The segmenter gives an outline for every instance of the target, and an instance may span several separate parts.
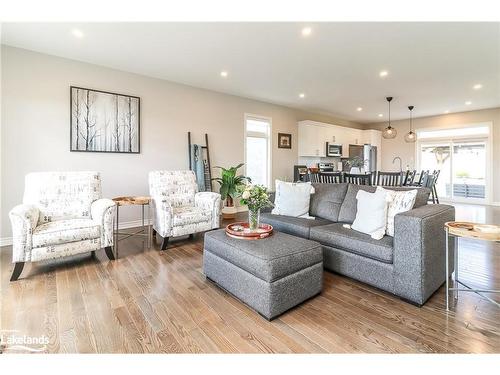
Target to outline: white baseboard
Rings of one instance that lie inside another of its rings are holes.
[[[0,240],[0,247],[7,246],[13,245],[12,244],[12,237],[1,237]]]
[[[492,202],[492,205],[495,206],[500,206],[500,202]]]
[[[131,228],[138,227],[142,226],[142,220],[135,220],[133,221],[121,222],[119,225],[119,229],[126,229]],[[7,246],[11,246],[12,244],[13,238],[11,237],[0,237],[0,247]],[[147,219],[146,221],[146,225],[148,223]]]

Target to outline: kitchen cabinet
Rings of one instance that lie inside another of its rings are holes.
[[[370,144],[377,147],[380,156],[381,138],[381,132],[377,130],[364,130],[324,123],[307,120],[298,122],[298,157],[326,157],[326,142],[342,145],[342,157],[349,157],[349,144],[357,145]]]
[[[306,123],[300,124],[299,122],[298,137],[298,142],[299,156],[314,157],[326,157],[326,144],[328,135],[326,127],[322,125],[311,123]]]

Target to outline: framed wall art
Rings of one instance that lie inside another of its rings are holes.
[[[292,135],[290,134],[282,133],[278,133],[278,148],[292,149]]]
[[[70,86],[70,151],[81,152],[140,153],[140,97],[73,86]]]

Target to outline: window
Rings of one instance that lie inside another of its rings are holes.
[[[245,115],[245,158],[246,176],[251,178],[253,184],[259,184],[270,188],[271,173],[270,169],[271,161],[271,137],[271,118],[249,115]]]
[[[489,127],[485,126],[478,126],[476,127],[462,128],[454,129],[432,130],[421,130],[417,131],[418,139],[424,139],[447,138],[459,137],[472,136],[488,136],[489,132]]]

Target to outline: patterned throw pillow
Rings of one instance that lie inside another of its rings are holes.
[[[377,187],[377,190],[381,190],[385,191],[392,197],[388,200],[390,201],[387,212],[387,223],[386,234],[393,237],[394,235],[394,220],[395,216],[399,213],[408,211],[412,209],[415,203],[416,197],[418,192],[416,189],[412,190],[402,191],[396,191],[385,189],[381,187]]]

